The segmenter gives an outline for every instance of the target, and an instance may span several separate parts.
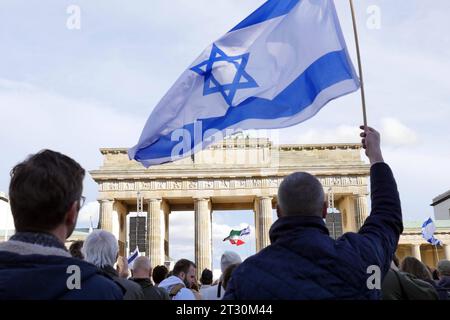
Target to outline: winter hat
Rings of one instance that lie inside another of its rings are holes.
[[[242,263],[242,261],[240,257],[237,253],[230,251],[225,251],[222,256],[221,259],[221,269],[222,273],[224,272],[227,267],[233,264]]]

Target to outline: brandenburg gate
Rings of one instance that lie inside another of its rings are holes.
[[[277,190],[284,177],[296,171],[306,171],[319,178],[327,194],[331,188],[334,195],[335,205],[341,213],[343,231],[357,231],[369,213],[367,205],[369,166],[362,161],[360,144],[304,145],[274,145],[268,138],[236,138],[232,137],[215,144],[192,156],[171,163],[145,168],[140,164],[127,158],[127,150],[118,148],[102,149],[103,163],[99,169],[90,172],[99,187],[100,217],[100,228],[112,231],[113,217],[117,217],[119,228],[118,235],[121,253],[125,253],[127,240],[126,217],[130,212],[136,212],[137,191],[144,197],[144,210],[147,215],[148,255],[153,266],[163,264],[169,256],[169,215],[175,211],[195,211],[195,259],[199,272],[205,268],[212,269],[212,214],[214,210],[253,210],[255,219],[256,250],[258,251],[270,244],[269,232],[272,222],[272,215],[277,203]]]

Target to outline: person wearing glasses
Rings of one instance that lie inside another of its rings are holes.
[[[43,300],[66,299],[93,300],[123,300],[123,290],[95,266],[87,262],[71,257],[64,244],[75,228],[79,212],[86,199],[82,196],[82,187],[85,171],[78,163],[63,154],[48,150],[44,150],[27,158],[12,169],[9,190],[10,203],[16,231],[9,241],[0,243],[0,300]]]

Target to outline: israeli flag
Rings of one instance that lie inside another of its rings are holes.
[[[436,231],[436,227],[432,219],[430,218],[424,222],[422,226],[422,235],[425,240],[431,244],[435,246],[439,245],[442,246],[442,242],[434,237],[434,232]]]
[[[127,263],[128,261],[128,266],[131,268],[133,268],[134,261],[140,256],[140,253],[138,247],[136,247],[136,248],[131,254],[128,258]]]
[[[250,235],[251,231],[250,230],[250,226],[247,226],[247,227],[242,230],[241,229],[241,234],[239,235],[243,236],[246,235]]]
[[[248,17],[207,48],[180,77],[155,108],[147,121],[137,145],[129,150],[129,157],[142,163],[146,167],[183,158],[208,146],[239,130],[254,129],[272,129],[288,127],[302,122],[314,116],[329,101],[357,90],[360,84],[348,54],[333,0],[269,0]]]

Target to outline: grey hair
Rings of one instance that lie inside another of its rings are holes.
[[[318,216],[322,217],[322,212],[325,197],[323,187],[317,178],[308,173],[302,172],[298,172],[290,175],[284,179],[279,188],[278,193],[278,204],[283,216]]]
[[[119,250],[118,243],[115,237],[112,233],[102,230],[96,230],[89,234],[83,245],[82,250],[85,257],[85,261],[89,262],[95,265],[100,268],[107,266],[113,266],[116,262]]]
[[[139,256],[133,263],[133,267],[131,268],[135,271],[140,269],[141,270],[151,270],[151,266],[149,258],[145,256]]]

